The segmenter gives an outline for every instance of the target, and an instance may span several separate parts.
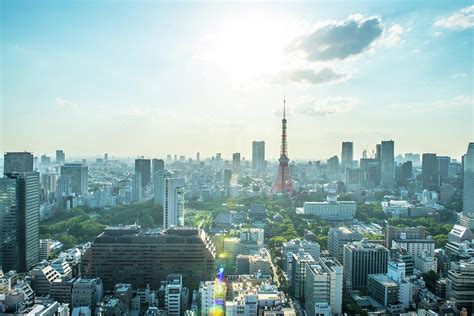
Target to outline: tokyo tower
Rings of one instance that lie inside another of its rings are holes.
[[[293,183],[290,176],[288,164],[289,161],[287,149],[287,136],[286,129],[287,131],[286,123],[287,125],[286,114],[286,100],[284,100],[284,104],[282,124],[281,145],[281,151],[279,161],[279,166],[278,173],[272,188],[273,193],[292,193],[294,189],[293,188]]]

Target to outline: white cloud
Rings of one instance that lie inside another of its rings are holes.
[[[55,101],[55,105],[60,108],[63,109],[77,109],[78,107],[78,105],[69,100],[59,97],[57,97]]]
[[[474,105],[473,96],[459,95],[449,99],[435,101],[427,104],[416,104],[408,106],[408,109],[412,112],[429,112],[448,109],[465,106],[470,106]]]
[[[461,9],[448,16],[440,17],[435,21],[434,26],[440,28],[451,30],[462,30],[472,28],[474,25],[474,5]]]
[[[298,68],[286,71],[283,71],[276,74],[272,80],[272,84],[283,85],[290,83],[305,84],[312,85],[316,85],[332,83],[340,82],[349,79],[351,75],[344,73],[339,73],[328,67],[325,67],[320,69],[304,68]]]
[[[357,100],[353,98],[348,98],[337,96],[339,97],[331,97],[323,99],[305,98],[305,100],[298,105],[295,110],[296,113],[312,117],[323,117],[333,115],[339,113],[350,111],[353,107],[357,105]]]
[[[363,53],[366,50],[382,35],[383,27],[380,17],[364,17],[361,15],[350,15],[346,21],[335,21],[318,24],[314,30],[308,34],[296,40],[295,49],[303,51],[309,61],[319,61],[340,60]]]
[[[466,73],[458,73],[451,75],[451,78],[454,79],[464,78],[468,76],[467,75]]]
[[[404,29],[401,25],[397,24],[392,26],[388,29],[384,31],[382,36],[380,40],[380,44],[384,46],[391,47],[401,44],[403,41],[401,37],[405,30]]]

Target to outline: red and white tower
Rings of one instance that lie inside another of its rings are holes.
[[[281,151],[279,161],[279,166],[278,173],[272,188],[273,193],[292,193],[294,189],[293,188],[293,183],[290,176],[288,162],[289,164],[289,160],[287,150],[287,136],[286,129],[287,131],[286,123],[287,125],[286,114],[286,100],[284,100],[284,104],[282,124],[281,145]]]

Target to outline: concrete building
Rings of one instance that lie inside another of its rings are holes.
[[[398,304],[399,298],[399,287],[397,283],[385,274],[370,274],[368,277],[368,282],[367,287],[369,295],[382,305],[387,307],[393,305]]]
[[[78,307],[87,307],[94,311],[98,303],[102,300],[103,294],[103,286],[102,282],[100,278],[84,279],[86,278],[78,278],[73,284],[71,299],[72,303],[72,308],[74,309]]]
[[[321,257],[316,263],[310,264],[306,264],[305,295],[305,303],[307,315],[315,315],[316,311],[315,310],[317,304],[326,303],[330,306],[332,315],[341,315],[342,311],[343,274],[343,267],[335,258],[327,257]]]
[[[166,281],[165,298],[165,307],[167,312],[169,316],[178,316],[182,315],[181,306],[181,298],[183,287],[182,275],[178,274],[172,274],[168,276]]]
[[[367,242],[364,238],[362,241],[350,243],[344,246],[344,256],[343,260],[344,272],[344,281],[348,290],[366,289],[367,285],[367,279],[369,274],[379,274],[387,272],[387,264],[389,255],[389,251],[381,245]]]
[[[263,141],[253,141],[252,146],[252,169],[257,172],[264,172],[266,168],[265,153],[265,142]]]
[[[251,256],[249,256],[249,274],[253,275],[257,273],[261,273],[263,275],[273,275],[272,264],[270,253],[265,248],[261,248],[258,254]]]
[[[163,225],[164,229],[175,227],[184,226],[184,179],[171,178],[165,177],[163,185]]]
[[[474,260],[471,259],[470,261],[466,261],[452,262],[451,269],[448,273],[447,280],[446,294],[446,298],[455,301],[458,308],[465,307],[468,311],[468,313],[474,313]]]
[[[353,142],[342,142],[341,162],[341,168],[343,173],[345,173],[346,168],[352,168],[353,160]]]
[[[39,172],[26,172],[24,173],[11,173],[5,174],[5,178],[0,178],[0,239],[2,242],[0,249],[0,265],[5,271],[14,270],[21,272],[26,272],[34,266],[39,260]],[[12,161],[10,168],[15,164]]]
[[[123,227],[109,227],[102,234],[98,236],[82,257],[82,272],[85,277],[100,277],[104,284],[104,289],[111,290],[117,281],[131,284],[136,288],[145,288],[148,284],[153,288],[158,288],[161,281],[166,279],[169,274],[180,273],[183,278],[183,285],[191,290],[198,289],[201,280],[211,280],[214,276],[214,268],[215,253],[214,246],[209,236],[196,228],[174,228],[162,231],[158,230],[141,230],[139,226],[134,225]]]
[[[439,191],[440,182],[439,167],[437,155],[433,153],[424,153],[422,156],[422,174],[423,188],[432,191]]]
[[[41,296],[46,296],[50,294],[51,285],[54,280],[62,278],[61,276],[54,268],[49,265],[35,268],[30,272],[33,278],[33,288],[36,295]]]
[[[406,239],[426,239],[426,230],[423,226],[413,227],[409,227],[401,228],[389,225],[388,225],[385,231],[385,247],[390,250],[392,246],[392,240],[405,238]]]
[[[327,241],[329,253],[337,260],[341,263],[343,262],[344,246],[349,243],[354,241],[358,241],[362,240],[362,236],[360,233],[352,231],[352,230],[344,226],[338,227],[330,227],[328,234],[328,241]]]
[[[4,154],[4,174],[14,173],[33,172],[33,154],[29,152],[8,152]]]
[[[73,285],[76,280],[76,278],[71,278],[61,277],[63,278],[56,279],[51,283],[50,292],[50,297],[55,300],[61,303],[70,304],[71,306],[72,302],[72,291]]]
[[[306,272],[306,265],[316,263],[313,257],[307,253],[300,251],[302,252],[292,254],[292,267],[291,288],[293,291],[296,298],[304,302],[305,298],[305,294],[304,292],[305,288]]]
[[[397,239],[392,241],[392,248],[403,249],[410,253],[414,258],[422,255],[424,251],[429,256],[434,256],[435,245],[435,241],[431,239],[405,239]]]
[[[201,315],[209,315],[214,304],[214,296],[215,288],[216,284],[215,281],[201,281],[199,288],[200,302],[200,309]]]
[[[463,157],[463,215],[468,219],[464,221],[469,225],[463,225],[468,227],[474,230],[474,142],[470,142],[468,146],[467,153]]]
[[[141,158],[139,159],[135,159],[135,174],[140,174],[141,176],[141,184],[142,188],[144,188],[150,184],[151,178],[151,163],[150,159],[145,159]]]
[[[414,262],[414,267],[421,273],[426,273],[430,271],[438,272],[437,271],[437,259],[433,256],[428,256],[424,251],[420,256],[416,256]]]
[[[394,149],[394,141],[382,141],[380,149],[380,185],[384,187],[392,187],[395,183],[395,172]]]
[[[154,204],[163,206],[164,205],[164,201],[165,191],[164,192],[165,180],[167,178],[171,178],[171,173],[170,173],[165,170],[159,170],[153,174],[153,188],[154,200]]]
[[[56,150],[56,158],[55,162],[60,165],[65,163],[65,154],[63,150],[58,150],[60,149]]]
[[[60,167],[61,177],[69,177],[71,188],[71,193],[79,195],[87,194],[88,190],[88,167],[82,164],[78,163],[66,163]]]
[[[337,197],[328,196],[327,201],[323,202],[304,202],[303,207],[296,210],[301,214],[308,215],[315,215],[320,217],[321,219],[331,221],[338,221],[351,220],[354,218],[356,210],[356,202],[352,201],[337,201]]]

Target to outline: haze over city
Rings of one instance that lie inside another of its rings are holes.
[[[251,140],[266,140],[268,158],[277,159],[279,152],[279,128],[283,99],[287,98],[290,155],[292,159],[323,159],[338,151],[342,140],[354,141],[354,156],[359,158],[365,148],[371,153],[380,139],[396,140],[396,153],[413,152],[436,152],[460,158],[474,133],[473,121],[472,34],[474,8],[470,1],[338,2],[322,2],[267,4],[241,4],[124,2],[44,2],[31,6],[29,2],[6,2],[2,3],[2,46],[1,125],[0,150],[5,151],[29,151],[52,154],[59,144],[71,155],[91,156],[106,152],[116,156],[161,156],[173,153],[192,156],[198,151],[205,157],[221,151],[226,158],[237,151],[250,158]]]

